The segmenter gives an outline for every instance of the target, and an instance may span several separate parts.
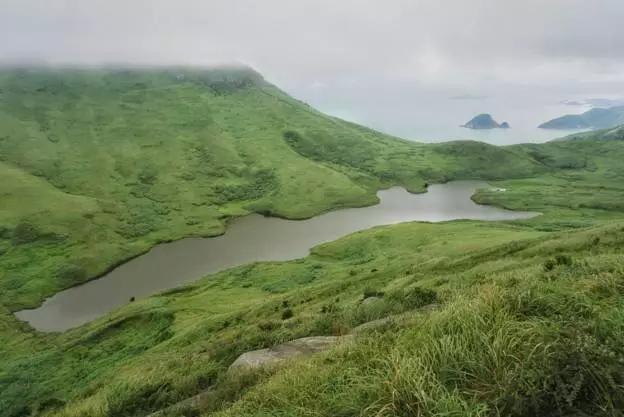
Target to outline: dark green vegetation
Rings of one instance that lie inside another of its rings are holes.
[[[490,114],[479,114],[462,126],[467,128],[474,129],[483,129],[506,128],[510,128],[509,124],[506,122],[499,123],[494,120]]]
[[[624,400],[624,322],[622,300],[624,284],[624,142],[621,129],[596,132],[546,144],[499,147],[470,141],[428,145],[399,140],[322,114],[289,97],[248,69],[198,70],[176,69],[144,71],[4,71],[0,76],[0,291],[0,416],[141,416],[214,386],[205,414],[240,416],[359,416],[620,415]],[[245,265],[129,305],[87,325],[61,334],[38,334],[15,320],[10,311],[36,304],[58,290],[87,280],[158,242],[187,236],[222,234],[228,219],[251,211],[300,219],[334,208],[374,203],[376,189],[398,183],[419,192],[429,183],[454,179],[485,179],[506,190],[483,190],[474,197],[479,202],[545,213],[534,220],[496,224],[461,221],[438,224],[412,223],[363,231],[315,249],[310,257],[293,262]],[[356,325],[384,317],[402,317],[325,354],[274,370],[228,376],[224,370],[240,353],[304,336],[348,333]],[[365,294],[382,296],[378,303],[360,304]]]
[[[624,124],[624,106],[617,106],[609,108],[595,108],[578,115],[567,115],[551,120],[540,125],[539,128],[550,129],[602,129],[614,127],[618,125]]]

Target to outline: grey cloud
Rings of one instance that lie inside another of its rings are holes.
[[[401,93],[413,89],[434,86],[447,88],[449,96],[465,94],[488,94],[504,85],[537,85],[552,88],[574,85],[579,91],[601,85],[618,88],[624,86],[624,30],[620,29],[624,18],[624,2],[617,0],[388,0],[207,0],[0,0],[3,4],[0,16],[0,61],[41,60],[58,63],[211,64],[225,62],[240,62],[250,64],[274,81],[290,90],[305,95],[323,89],[364,90]]]

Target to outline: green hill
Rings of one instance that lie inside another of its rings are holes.
[[[429,145],[401,140],[321,113],[288,96],[248,68],[193,69],[173,68],[145,70],[3,70],[0,78],[0,196],[0,416],[144,416],[212,387],[200,409],[177,415],[426,415],[616,415],[623,405],[622,256],[624,209],[624,145],[618,129],[594,132],[544,144],[498,147],[476,142],[454,142]],[[83,282],[164,240],[222,234],[229,219],[252,212],[302,219],[335,208],[374,204],[377,189],[398,183],[419,192],[429,183],[454,179],[486,179],[508,191],[483,190],[473,198],[478,202],[544,213],[532,220],[498,223],[459,221],[440,224],[410,223],[364,231],[319,247],[303,260],[244,265],[131,304],[84,326],[59,334],[39,334],[16,320],[10,312],[36,304],[61,289]],[[286,364],[278,369],[231,374],[226,369],[239,354],[305,336],[346,334],[360,324],[387,317],[385,326],[357,335],[351,343],[312,358]],[[361,304],[363,296],[380,295],[380,303]]]
[[[338,207],[367,205],[376,202],[375,190],[391,184],[402,184],[414,191],[423,191],[425,183],[443,181],[458,177],[499,178],[525,176],[544,168],[529,159],[518,159],[513,151],[480,144],[455,144],[448,147],[432,147],[400,140],[322,114],[289,97],[247,67],[205,70],[175,69],[145,70],[15,70],[0,72],[0,173],[5,177],[20,176],[20,186],[9,180],[0,185],[2,194],[12,205],[0,208],[0,225],[9,242],[21,242],[20,231],[29,230],[32,245],[10,245],[11,254],[0,259],[0,270],[8,271],[0,279],[0,290],[10,308],[35,304],[60,289],[98,275],[127,258],[145,251],[156,243],[192,235],[207,236],[221,234],[229,217],[255,212],[290,218],[305,218]],[[507,162],[504,167],[493,168],[489,161]],[[477,156],[469,148],[479,148]]]

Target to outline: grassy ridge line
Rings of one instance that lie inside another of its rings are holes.
[[[565,410],[579,407],[588,412],[603,399],[582,394],[594,388],[596,379],[621,372],[619,328],[603,324],[606,313],[615,321],[620,310],[619,282],[624,260],[618,250],[624,241],[622,222],[581,231],[552,234],[514,226],[462,221],[436,225],[413,223],[371,229],[316,248],[312,255],[301,261],[252,264],[221,273],[210,279],[135,303],[85,327],[63,334],[43,354],[13,363],[6,374],[16,379],[11,390],[23,386],[24,392],[7,391],[4,398],[30,396],[33,409],[46,398],[57,398],[57,416],[138,416],[191,395],[216,382],[218,387],[210,407],[226,407],[254,386],[255,390],[225,415],[271,415],[305,409],[320,415],[357,415],[362,409],[390,399],[378,387],[409,382],[430,384],[420,386],[432,399],[420,405],[427,415],[439,415],[443,392],[455,405],[507,409],[506,415],[524,415],[522,409],[542,415],[554,404],[553,395]],[[239,353],[311,334],[340,334],[360,323],[418,308],[432,296],[444,307],[430,318],[388,328],[388,333],[366,335],[352,350],[283,370],[266,384],[268,375],[249,375],[231,379],[222,372]],[[381,360],[392,357],[429,362],[425,379],[416,378],[424,365],[413,368],[401,362],[403,378],[394,381],[390,376],[395,364]],[[602,367],[590,379],[577,381],[575,371],[565,370],[571,358],[582,367],[594,360]],[[453,391],[453,373],[482,362],[478,375],[468,375],[460,391]],[[448,340],[441,368],[423,352],[439,345],[438,340]],[[381,305],[359,305],[364,293],[385,293]],[[529,359],[527,349],[541,342],[546,343],[544,355]],[[579,382],[581,388],[566,406],[564,394]],[[475,337],[474,344],[462,353],[463,337]],[[487,347],[500,350],[500,361],[494,362]],[[398,391],[400,401],[409,400],[410,391]],[[294,311],[293,319],[281,319],[286,308]],[[506,393],[520,393],[532,389],[511,402]],[[472,390],[487,386],[491,387],[476,398]],[[18,380],[40,381],[26,389]],[[618,391],[609,388],[610,399],[619,401]],[[564,384],[557,388],[542,385],[541,381]],[[583,344],[586,338],[596,338],[589,347]],[[508,344],[519,336],[522,344]]]
[[[475,227],[471,241],[462,241],[453,237],[471,230],[474,223],[442,225],[410,224],[393,232],[382,227],[316,248],[313,255],[302,262],[256,264],[233,269],[208,280],[135,303],[87,326],[56,336],[47,336],[48,342],[40,342],[39,354],[22,356],[16,345],[2,368],[11,384],[1,397],[7,406],[26,402],[41,404],[46,397],[66,401],[73,397],[77,402],[71,407],[77,415],[108,415],[128,415],[126,407],[149,408],[181,399],[221,377],[221,373],[237,355],[245,351],[309,334],[321,334],[348,328],[352,319],[323,324],[316,321],[323,305],[332,305],[337,296],[342,300],[339,305],[349,309],[367,287],[381,289],[398,275],[424,260],[441,259],[481,247],[487,247],[516,238],[534,236],[536,232],[510,227]],[[280,319],[286,299],[296,318],[282,324]],[[379,313],[361,311],[352,323],[365,321]],[[171,386],[151,400],[145,390],[162,390],[163,384]],[[116,406],[110,403],[117,396],[120,402]]]
[[[621,342],[622,306],[621,296],[624,259],[618,250],[624,239],[624,229],[621,224],[585,231],[552,236],[507,258],[484,263],[479,261],[449,280],[459,285],[442,310],[419,318],[407,325],[395,324],[360,339],[356,345],[340,348],[312,360],[296,363],[263,382],[228,409],[215,415],[228,416],[298,415],[304,410],[307,415],[353,415],[376,416],[413,415],[436,416],[448,415],[467,416],[583,415],[610,416],[620,415],[624,399],[621,374],[624,355]]]

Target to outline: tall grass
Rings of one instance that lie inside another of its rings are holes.
[[[567,416],[572,415],[619,416],[624,406],[624,350],[622,346],[622,305],[618,284],[624,282],[621,272],[622,258],[613,254],[590,267],[594,274],[586,276],[587,268],[563,264],[557,278],[537,267],[522,268],[510,283],[508,276],[493,274],[480,283],[453,295],[441,309],[428,311],[417,319],[359,335],[353,344],[343,346],[310,361],[293,365],[279,372],[269,381],[253,390],[219,416],[395,416]],[[596,285],[606,285],[612,290],[595,292]],[[584,259],[575,259],[575,263],[584,265]]]

